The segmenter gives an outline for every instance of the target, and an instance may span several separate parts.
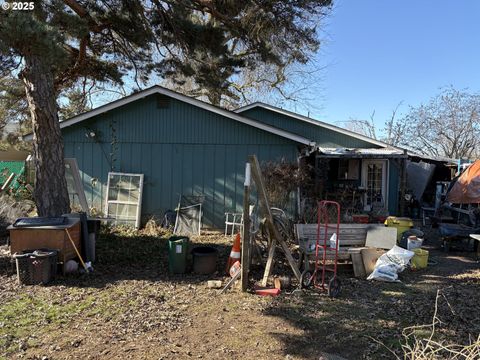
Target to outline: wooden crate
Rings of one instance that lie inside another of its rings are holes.
[[[58,256],[58,261],[64,264],[68,260],[76,258],[77,255],[66,233],[65,229],[69,229],[68,230],[76,247],[80,251],[81,246],[80,219],[68,218],[67,224],[56,226],[32,227],[26,227],[18,228],[10,226],[6,229],[10,231],[10,250],[11,254],[18,253],[27,250],[43,248],[54,249],[59,251]]]

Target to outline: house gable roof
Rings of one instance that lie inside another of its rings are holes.
[[[236,113],[240,114],[249,110],[257,107],[269,110],[294,119],[312,124],[316,126],[321,127],[345,135],[367,142],[380,147],[385,148],[397,149],[397,148],[381,141],[376,140],[361,134],[327,123],[304,116],[296,113],[273,106],[265,103],[260,102],[256,102],[251,104],[241,107],[235,110]]]
[[[78,115],[60,122],[60,128],[63,129],[104,113],[121,107],[151,95],[158,94],[164,95],[169,97],[192,105],[223,116],[239,122],[268,132],[308,146],[315,146],[315,142],[299,135],[294,134],[285,130],[271,126],[255,120],[242,116],[238,114],[190,97],[157,85],[101,106],[90,111]],[[28,141],[33,139],[33,134],[31,133],[24,136],[24,139]]]

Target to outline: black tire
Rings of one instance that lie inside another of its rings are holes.
[[[312,276],[312,272],[308,270],[306,270],[302,272],[300,279],[300,287],[303,288],[308,288],[312,286],[313,282]]]
[[[328,296],[331,298],[337,298],[339,295],[341,291],[341,284],[339,279],[335,276],[334,277],[330,279],[328,286]]]

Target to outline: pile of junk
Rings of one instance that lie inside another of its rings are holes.
[[[433,217],[433,226],[438,226],[443,245],[444,250],[448,251],[452,248],[456,248],[460,250],[471,250],[471,247],[480,257],[480,206],[480,160],[478,160],[467,167],[453,179],[448,184],[444,184],[436,211]],[[438,184],[440,190],[442,184]]]
[[[88,218],[85,213],[74,213],[56,217],[22,217],[15,220],[7,229],[9,233],[9,246],[11,257],[15,261],[18,283],[26,285],[46,284],[55,279],[58,272],[65,274],[80,272],[93,272],[92,264],[95,260],[95,246],[100,229],[100,219]]]

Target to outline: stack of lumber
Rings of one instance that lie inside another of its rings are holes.
[[[355,276],[360,277],[365,277],[372,271],[378,257],[396,244],[397,229],[379,224],[353,224],[341,223],[337,237],[339,241],[338,260],[352,261]],[[318,224],[295,224],[295,233],[298,241],[312,244],[316,243],[318,230]],[[336,230],[336,225],[327,227],[327,240],[331,237]],[[327,259],[334,259],[335,254],[333,250],[327,251]],[[321,244],[324,240],[324,233],[322,233],[323,226],[321,224],[320,239]],[[313,251],[308,251],[306,255],[315,258],[315,252],[313,247]]]

